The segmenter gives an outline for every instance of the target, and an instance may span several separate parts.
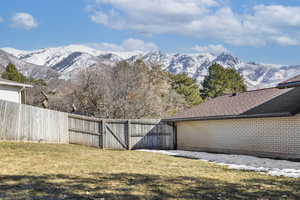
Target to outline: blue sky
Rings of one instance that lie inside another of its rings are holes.
[[[246,61],[282,64],[300,64],[300,15],[300,0],[150,0],[41,0],[2,0],[0,8],[0,47],[11,47],[29,50],[39,48],[58,46],[72,44],[87,44],[100,49],[124,51],[129,50],[145,50],[160,49],[165,52],[174,52],[197,53],[209,51],[216,54],[222,51],[228,51]]]

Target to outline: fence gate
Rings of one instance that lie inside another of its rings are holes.
[[[169,149],[171,150],[176,148],[176,131],[173,123],[161,122],[160,120],[146,119],[144,120],[132,120],[130,124],[131,127],[130,142],[131,149],[163,149],[167,150]]]
[[[103,132],[104,137],[103,144],[103,148],[112,149],[130,149],[129,144],[129,121],[113,120],[114,121],[108,120],[103,120],[102,122],[103,128],[104,126]]]
[[[69,114],[69,139],[70,143],[102,148],[113,149],[176,149],[176,131],[172,123],[165,122],[161,122],[161,120],[148,119],[140,120],[129,120],[107,119],[100,119],[75,115]]]
[[[69,115],[69,142],[72,144],[77,144],[94,147],[103,148],[103,136],[102,131],[103,127],[102,126],[103,124],[97,119],[84,117],[73,115]]]

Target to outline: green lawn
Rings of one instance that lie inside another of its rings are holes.
[[[267,176],[258,173],[233,170],[213,164],[196,160],[143,152],[102,150],[73,145],[58,145],[0,142],[0,199],[86,199],[213,199],[258,199],[263,200],[272,199],[300,199],[300,179]]]

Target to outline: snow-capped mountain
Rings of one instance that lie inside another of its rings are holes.
[[[168,54],[164,54],[159,51],[154,51],[148,53],[143,56],[139,56],[135,57],[135,59],[139,58],[151,63],[158,64],[162,65],[164,69],[170,72],[175,74],[183,72],[196,79],[197,79],[200,84],[208,73],[209,67],[214,63],[218,63],[225,67],[230,67],[234,68],[241,73],[245,80],[247,84],[249,89],[254,89],[274,86],[280,82],[296,75],[300,73],[300,65],[294,66],[283,66],[272,64],[259,64],[252,62],[244,62],[232,55],[228,53],[223,53],[217,56],[212,54],[207,53],[203,54],[174,54],[172,55]]]
[[[46,48],[30,51],[19,50],[12,48],[3,48],[1,49],[29,63],[33,63],[37,65],[50,66],[52,66],[56,64],[66,58],[70,56],[70,54],[75,53],[83,53],[88,54],[91,56],[97,57],[97,56],[111,53],[112,52],[99,50],[83,45],[70,45],[66,46],[50,48]],[[114,52],[117,56],[123,59],[127,59],[142,52],[136,51],[132,52]]]
[[[99,63],[107,64],[111,64],[119,61],[128,59],[133,56],[137,55],[142,52],[137,51],[131,52],[113,52],[102,51],[82,45],[70,45],[68,46],[59,47],[51,48],[47,48],[30,51],[19,50],[12,48],[2,48],[2,50],[16,57],[21,61],[32,64],[42,66],[46,66],[60,73],[60,78],[65,79],[69,79],[76,75],[76,72],[80,71],[80,69],[87,68],[98,64]]]
[[[16,57],[0,49],[0,71],[4,71],[5,67],[10,63],[14,64],[18,69],[21,72],[26,76],[28,77],[32,77],[38,79],[42,79],[49,80],[54,78],[58,78],[60,75],[58,72],[53,69],[46,66],[41,66],[30,63],[28,63],[19,59]]]
[[[14,61],[20,70],[27,75],[31,75],[34,71],[35,77],[39,76],[42,78],[48,77],[43,73],[52,74],[56,71],[61,79],[72,79],[76,73],[82,69],[94,66],[100,66],[103,64],[109,65],[124,60],[131,62],[141,59],[149,63],[161,65],[163,69],[172,73],[180,73],[184,72],[201,82],[208,73],[208,69],[212,63],[218,63],[226,67],[231,67],[237,69],[243,76],[250,89],[266,87],[272,86],[282,81],[300,73],[300,66],[284,66],[268,64],[260,64],[252,62],[243,62],[238,58],[228,53],[223,53],[219,55],[214,55],[209,53],[193,54],[167,54],[160,51],[140,52],[141,51],[129,52],[122,52],[102,51],[83,45],[71,45],[67,46],[41,49],[32,51],[26,51],[9,48],[2,48],[3,51],[0,51],[0,63],[9,59],[1,57],[1,52]]]

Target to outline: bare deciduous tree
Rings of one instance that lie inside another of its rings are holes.
[[[41,96],[41,89],[48,99],[50,109],[54,109],[67,112],[71,112],[79,114],[89,115],[102,118],[135,118],[162,117],[167,115],[176,113],[176,111],[184,105],[183,98],[172,89],[170,81],[166,72],[163,72],[159,66],[152,66],[144,63],[143,61],[138,60],[133,63],[121,62],[113,66],[108,66],[104,65],[91,67],[80,72],[77,79],[70,81],[62,81],[51,83],[55,85],[55,90],[50,87],[44,87],[40,86],[31,91],[31,96]],[[33,98],[29,98],[33,105],[39,103]]]

